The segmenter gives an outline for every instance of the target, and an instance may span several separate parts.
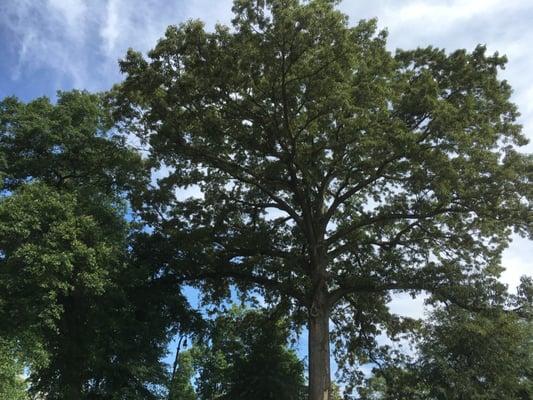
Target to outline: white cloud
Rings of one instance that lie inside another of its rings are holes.
[[[420,294],[414,298],[410,295],[406,293],[394,293],[392,297],[392,301],[388,304],[390,312],[403,317],[416,318],[422,318],[424,314],[425,309],[424,302],[428,296],[424,294]]]
[[[12,38],[10,45],[16,49],[17,56],[15,60],[7,60],[6,68],[11,72],[9,78],[15,81],[44,70],[54,77],[57,89],[67,89],[72,87],[85,88],[91,90],[103,90],[120,80],[117,60],[125,55],[126,50],[130,47],[143,51],[150,49],[164,33],[167,26],[185,21],[184,10],[191,8],[186,1],[167,2],[152,0],[96,0],[89,2],[82,0],[47,0],[43,2],[35,2],[28,0],[22,0],[0,4],[0,25]],[[210,7],[214,12],[218,7]],[[202,18],[201,13],[194,17]]]
[[[504,252],[502,264],[506,269],[502,274],[501,280],[508,285],[512,292],[517,287],[520,282],[520,277],[525,276],[533,276],[532,260],[533,250],[531,241],[519,237],[515,237],[509,248]]]
[[[64,78],[68,77],[75,86],[83,86],[87,79],[86,68],[87,55],[83,51],[87,7],[80,1],[72,0],[67,3],[55,0],[51,0],[37,7],[36,3],[26,0],[4,4],[0,16],[0,23],[4,29],[12,34],[15,41],[14,46],[18,48],[18,59],[10,65],[11,79],[15,80],[22,79],[26,74],[30,74],[45,68],[55,71],[58,87],[62,86]]]
[[[460,23],[465,23],[472,19],[485,18],[504,11],[516,10],[524,7],[524,2],[513,0],[504,2],[497,0],[456,0],[443,2],[427,1],[423,1],[397,2],[397,8],[393,7],[383,10],[383,14],[386,19],[387,26],[391,29],[404,29],[408,26],[424,28],[425,34],[446,31]]]
[[[68,28],[69,36],[76,36],[84,34],[85,22],[87,15],[88,8],[86,3],[81,0],[48,0],[49,7],[54,13],[57,12],[59,17],[60,17],[64,20],[65,24]]]
[[[102,45],[106,54],[113,54],[116,48],[117,42],[121,33],[119,25],[120,23],[119,19],[120,17],[119,12],[120,0],[109,0],[106,6],[105,18],[100,30],[100,34],[102,38]]]
[[[186,3],[183,16],[187,19],[200,19],[204,21],[208,29],[212,29],[216,23],[229,24],[233,16],[231,11],[232,5],[232,0],[220,0],[216,1],[206,0],[194,0]]]

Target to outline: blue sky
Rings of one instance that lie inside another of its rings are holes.
[[[145,51],[153,46],[169,24],[176,24],[191,18],[203,19],[210,28],[217,22],[228,23],[231,18],[231,0],[0,0],[0,99],[10,94],[26,100],[41,96],[55,97],[55,91],[76,88],[94,91],[104,90],[120,80],[117,60],[123,56],[128,48]],[[509,63],[502,76],[509,80],[515,90],[514,99],[522,113],[521,122],[528,137],[533,139],[533,53],[530,49],[533,38],[533,0],[381,0],[365,1],[345,0],[339,6],[354,22],[364,18],[377,17],[381,28],[389,28],[389,49],[432,45],[450,50],[458,48],[472,49],[479,43],[487,44],[489,51],[498,51],[509,56]],[[530,261],[533,257],[533,244],[524,240],[516,240],[504,254],[503,264],[507,269],[502,279],[514,287],[521,275],[533,273]],[[406,315],[420,315],[422,311],[422,300],[399,295],[391,305],[394,311]],[[533,145],[528,145],[528,151],[533,151]]]

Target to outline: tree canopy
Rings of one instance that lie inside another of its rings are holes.
[[[0,320],[11,322],[0,326],[2,342],[12,343],[16,351],[9,352],[15,365],[28,368],[31,392],[45,394],[50,399],[116,398],[143,399],[154,398],[169,376],[160,358],[166,353],[166,346],[179,322],[183,328],[193,315],[174,281],[156,279],[158,266],[147,267],[143,247],[137,244],[143,233],[126,219],[126,197],[132,186],[144,182],[141,157],[127,147],[122,139],[111,136],[100,96],[79,92],[60,93],[57,105],[44,98],[25,104],[13,98],[5,99],[0,105],[0,147],[5,155],[0,203]]]
[[[181,389],[176,398],[196,399],[201,400],[220,399],[267,400],[271,399],[290,400],[300,400],[305,398],[304,366],[293,349],[288,348],[290,330],[288,321],[275,310],[255,310],[234,306],[214,315],[208,322],[207,330],[194,343],[193,347],[179,355],[179,364],[181,369],[176,375],[176,381]],[[190,385],[194,378],[195,395]]]
[[[2,338],[0,341],[0,396],[5,399],[12,400],[28,400],[27,386],[24,381],[23,374],[23,364],[20,360],[20,356],[17,353],[17,347],[14,343]]]
[[[498,54],[487,54],[485,47],[449,52],[432,47],[390,52],[386,47],[386,32],[377,32],[375,20],[363,21],[352,27],[333,1],[235,0],[232,27],[217,25],[213,32],[206,31],[201,20],[170,27],[147,57],[131,50],[120,64],[126,79],[116,88],[113,103],[122,128],[137,135],[148,144],[151,167],[168,171],[142,205],[154,232],[166,244],[168,261],[181,276],[208,289],[220,289],[220,278],[227,278],[244,289],[258,289],[267,302],[289,301],[295,320],[305,321],[309,329],[309,362],[310,400],[329,398],[329,319],[335,317],[334,335],[338,349],[359,349],[363,331],[372,338],[384,331],[398,329],[402,321],[390,315],[386,305],[393,291],[426,292],[467,304],[475,294],[475,280],[485,275],[497,276],[501,252],[507,246],[512,230],[526,236],[531,230],[531,157],[517,151],[527,141],[516,121],[519,112],[510,100],[511,86],[497,75],[507,60]],[[183,233],[195,238],[198,244],[186,250],[172,246]],[[174,195],[177,189],[197,188],[202,196],[183,199]]]
[[[470,311],[452,304],[434,309],[429,319],[424,323],[416,341],[417,351],[410,355],[396,355],[375,366],[374,374],[367,380],[367,385],[359,388],[361,399],[415,399],[435,400],[474,399],[485,400],[501,398],[521,400],[530,398],[533,394],[532,380],[533,364],[531,313],[533,304],[531,297],[519,296],[517,300],[507,297],[505,301],[515,304],[496,303],[482,311]],[[531,280],[523,280],[520,291],[531,291]]]

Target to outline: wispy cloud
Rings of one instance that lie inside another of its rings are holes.
[[[11,74],[10,78],[14,80],[24,79],[25,75],[33,73],[44,68],[55,71],[58,78],[57,84],[61,84],[62,78],[67,77],[76,85],[82,85],[87,79],[85,66],[87,61],[87,56],[80,51],[73,58],[70,50],[84,48],[84,37],[86,22],[86,8],[81,1],[72,0],[67,3],[55,0],[50,0],[41,7],[36,7],[36,3],[28,0],[4,3],[1,7],[0,23],[4,29],[12,35],[13,45],[18,51],[18,56],[16,60],[10,60],[9,70]]]
[[[55,80],[55,86],[59,89],[67,89],[73,87],[86,88],[90,90],[103,90],[120,79],[117,60],[123,56],[129,47],[144,51],[152,47],[170,24],[176,24],[185,19],[186,2],[179,1],[171,2],[148,0],[96,0],[89,2],[82,0],[47,0],[39,3],[29,0],[3,2],[0,6],[0,28],[3,35],[10,36],[0,38],[14,49],[15,58],[0,60],[2,71],[8,72],[8,79],[16,82],[32,77],[44,71]]]
[[[183,12],[185,2],[181,1],[170,2],[151,0],[144,1],[138,0],[108,0],[102,3],[102,17],[97,27],[100,39],[100,48],[107,58],[106,62],[113,61],[116,65],[116,58],[122,56],[127,48],[132,47],[144,51],[154,46],[158,38],[162,36],[167,26],[171,24],[176,24],[184,19]]]
[[[100,29],[100,33],[102,40],[102,45],[103,49],[106,54],[115,54],[117,47],[117,43],[121,35],[120,16],[120,0],[111,0],[106,4],[105,17]]]
[[[48,7],[56,16],[62,20],[62,25],[66,27],[70,37],[82,37],[85,32],[85,23],[86,21],[88,8],[86,2],[79,0],[48,0]]]

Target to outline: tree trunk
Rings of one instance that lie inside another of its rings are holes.
[[[329,336],[329,307],[325,299],[319,297],[310,311],[309,316],[308,357],[309,355],[309,400],[330,400],[330,359]]]

